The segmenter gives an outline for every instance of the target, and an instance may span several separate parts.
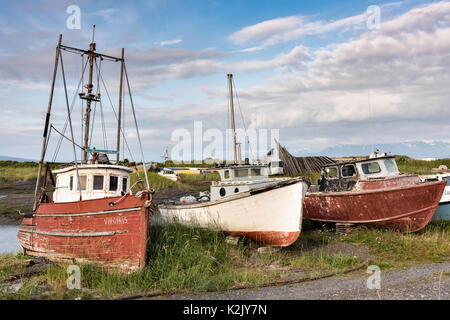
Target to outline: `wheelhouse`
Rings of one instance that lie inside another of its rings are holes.
[[[393,156],[388,157],[370,158],[365,160],[349,161],[324,166],[324,172],[326,179],[336,179],[357,177],[361,179],[368,179],[380,177],[392,176],[400,174],[398,167]]]
[[[352,190],[358,181],[370,181],[382,178],[386,178],[400,175],[394,156],[381,156],[383,157],[378,157],[359,160],[340,162],[334,164],[330,164],[323,167],[321,178],[319,181],[319,191],[331,191]]]
[[[79,182],[75,166],[53,171],[56,176],[56,183],[55,190],[53,194],[53,200],[55,203],[76,201],[80,200],[80,194],[82,200],[97,199],[124,195],[130,189],[130,174],[133,170],[126,167],[115,165],[106,165],[97,164],[93,165],[78,165]]]
[[[254,166],[243,166],[229,167],[222,169],[218,169],[217,171],[221,177],[221,181],[243,181],[256,180],[267,179],[269,175],[269,168],[266,166],[252,165]]]

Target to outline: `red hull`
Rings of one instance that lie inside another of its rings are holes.
[[[18,233],[18,239],[26,254],[36,256],[43,256],[54,261],[65,261],[73,259],[83,261],[102,264],[108,267],[121,268],[130,271],[144,267],[146,262],[146,250],[151,217],[147,193],[144,193],[140,198],[130,195],[126,196],[113,206],[108,205],[121,197],[108,198],[62,203],[41,203],[32,218],[24,218]]]
[[[253,232],[236,232],[226,231],[226,233],[236,236],[242,237],[245,236],[257,242],[263,243],[269,246],[282,246],[280,247],[288,246],[294,243],[300,235],[300,231],[294,232],[281,232],[275,231]]]
[[[306,196],[304,202],[304,216],[313,220],[341,223],[360,223],[376,225],[392,228],[401,231],[415,232],[425,227],[432,218],[441,198],[446,182],[433,182],[408,185],[398,182],[399,187],[383,188],[385,182],[379,181],[361,191],[312,193]],[[395,185],[395,179],[387,179],[391,185]],[[377,183],[381,189],[376,189]]]

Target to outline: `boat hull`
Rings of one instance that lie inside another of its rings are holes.
[[[235,236],[246,236],[251,239],[272,246],[287,246],[295,242],[300,234],[302,219],[302,204],[308,185],[303,181],[297,181],[274,188],[270,186],[262,188],[256,193],[250,191],[216,201],[182,205],[159,205],[154,219],[155,223],[179,223],[185,225],[220,230]]]
[[[313,220],[326,222],[345,223],[350,223],[354,224],[361,223],[387,227],[401,231],[415,232],[425,227],[432,218],[437,208],[442,194],[445,187],[445,182],[429,182],[411,185],[403,185],[399,187],[345,192],[322,192],[309,194],[305,197],[304,206],[304,216]]]
[[[450,221],[450,202],[445,202],[447,203],[440,203],[434,215],[432,220],[443,220]]]
[[[18,233],[18,240],[25,254],[33,256],[42,256],[54,261],[62,262],[73,260],[95,263],[99,263],[107,267],[119,268],[131,271],[144,267],[146,260],[146,250],[151,218],[150,208],[152,204],[147,193],[143,193],[141,197],[127,195],[122,198],[118,197],[60,203],[41,203],[32,218],[24,218]],[[114,206],[109,205],[117,200]]]

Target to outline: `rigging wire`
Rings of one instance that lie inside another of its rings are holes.
[[[225,131],[226,135],[226,157],[228,156],[232,142],[232,136],[233,134],[230,129],[230,131],[231,135],[227,134],[227,130],[232,127],[231,126],[230,114],[231,112],[230,100],[228,97],[227,102],[227,113],[226,111],[227,117],[227,122]],[[226,161],[228,160],[226,159],[225,159]]]
[[[81,84],[87,65],[87,63],[88,61],[85,62],[81,77],[76,90],[75,91],[70,110],[71,113],[74,107],[75,101],[76,96]],[[61,136],[60,138],[55,149],[55,150],[54,154],[52,158],[52,162],[55,162],[58,154],[61,147],[62,139],[63,139]],[[66,120],[63,129],[63,130],[64,135],[67,128],[68,122],[69,117],[66,117]]]
[[[52,125],[51,124],[50,130],[54,130],[64,138],[71,142],[76,146],[82,150],[86,149],[85,148],[76,143],[66,136],[59,131]]]
[[[74,155],[74,160],[76,171],[78,186],[80,193],[80,201],[81,199],[81,184],[80,179],[76,154],[74,138],[72,125],[71,116],[70,117],[71,112],[70,110],[67,91],[63,61],[61,51],[59,51],[60,57],[61,70],[62,74],[64,87],[66,104],[68,115],[68,120],[71,134],[73,151]]]
[[[124,93],[125,95],[125,90],[123,90],[121,100],[122,98],[122,123],[120,128],[122,135],[122,140],[125,141],[125,122],[126,124],[125,117],[125,99],[123,99]],[[122,160],[124,163],[125,157],[125,143],[122,143]],[[123,89],[125,89],[124,87]],[[120,151],[119,149],[118,151]]]
[[[106,129],[104,117],[103,108],[101,100],[101,98],[99,102],[100,110],[101,122],[102,128],[103,140],[103,144],[105,149],[108,149],[107,137],[106,133]],[[99,96],[100,92],[100,76],[102,61],[100,58],[100,62],[97,66],[97,61],[95,60],[97,76],[97,93]]]
[[[81,124],[80,141],[83,142],[84,132],[84,109],[84,99],[80,99],[81,101],[81,116],[80,121],[81,119]],[[81,89],[84,94],[84,72],[82,72],[82,80]],[[81,54],[81,55],[82,69],[84,65],[84,54]],[[80,150],[80,159],[82,158],[83,154],[83,150]]]
[[[139,144],[141,155],[144,171],[146,180],[147,188],[147,189],[151,189],[150,188],[147,171],[145,163],[144,155],[138,126],[133,102],[132,97],[129,81],[126,67],[125,62],[123,65],[125,73],[130,101],[131,106],[134,120],[136,129],[137,136]]]
[[[100,78],[101,80],[108,98],[115,117],[118,122],[118,117],[116,112],[115,110],[106,85],[104,80],[101,74],[100,73]],[[125,138],[124,132],[121,127],[120,129],[123,135],[125,144],[126,144],[128,152],[129,152],[131,160],[134,162],[136,162],[135,161],[131,152],[127,141]],[[125,100],[126,99],[123,99],[123,104]]]
[[[371,137],[372,153],[374,153],[374,135],[373,126],[372,111],[370,97],[370,90],[368,90],[368,99],[369,113],[370,131]]]
[[[247,141],[249,148],[250,154],[252,158],[252,159],[256,160],[254,157],[251,146],[249,137],[247,133],[247,130],[242,111],[240,104],[239,98],[237,92],[236,86],[234,82],[234,80],[232,77],[232,82],[235,89],[234,91],[238,102],[238,106],[240,113],[242,121],[244,127],[244,131],[247,139]]]

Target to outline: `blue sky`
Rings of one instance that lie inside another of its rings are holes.
[[[87,48],[90,41],[92,23],[97,25],[95,39],[99,51],[119,56],[121,47],[125,48],[128,70],[147,160],[159,160],[165,146],[173,147],[176,143],[172,138],[173,131],[181,128],[193,132],[194,121],[203,121],[203,129],[214,128],[224,131],[227,127],[227,72],[233,74],[247,128],[279,129],[279,141],[295,154],[313,153],[338,144],[392,143],[417,140],[428,141],[449,141],[448,133],[450,62],[450,2],[409,1],[167,1],[12,1],[2,4],[0,15],[0,96],[1,135],[0,154],[28,158],[38,158],[51,77],[57,35],[63,33],[63,44]],[[70,97],[74,95],[81,68],[80,58],[64,54]],[[66,116],[63,92],[58,78],[52,122],[58,128],[62,128]],[[117,101],[118,66],[104,61],[102,68],[113,101]],[[65,12],[69,5],[77,5],[81,11],[81,30],[69,30],[65,24],[69,14]],[[108,147],[115,144],[115,124],[103,90]],[[367,7],[377,5],[380,9],[381,29],[369,29]],[[130,114],[126,110],[127,140],[134,152],[136,147]],[[96,118],[94,144],[103,148],[100,119]],[[64,142],[58,160],[71,160],[70,144]],[[81,115],[81,103],[74,108],[74,127],[79,128]],[[47,157],[52,158],[56,140],[53,135]],[[81,137],[77,128],[74,136]]]

